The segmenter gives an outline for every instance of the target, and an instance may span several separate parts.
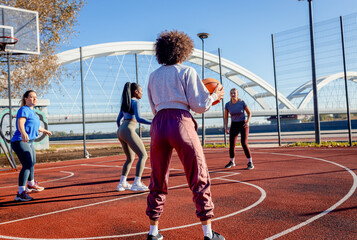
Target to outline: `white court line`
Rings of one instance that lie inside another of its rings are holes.
[[[101,167],[110,167],[108,168],[115,167],[120,168],[124,166],[114,165],[108,165],[94,164],[81,164],[81,166],[86,166]],[[144,169],[152,169],[149,167],[144,167]]]
[[[121,197],[113,199],[103,201],[95,203],[85,205],[69,208],[51,212],[42,214],[20,219],[0,223],[0,225],[2,225],[17,222],[35,218],[58,213],[73,210],[88,207],[102,204],[106,203],[134,197],[139,196],[150,193],[148,192],[142,192],[144,193],[130,195],[130,196]],[[168,188],[171,189],[178,188],[183,186],[187,186],[187,183],[179,185],[176,186],[170,187]],[[218,179],[216,178],[212,178],[212,180],[214,179]]]
[[[52,182],[61,180],[74,176],[74,173],[73,172],[61,171],[59,172],[71,174],[68,176],[57,179],[50,180],[41,182],[42,183]]]
[[[75,207],[69,208],[51,212],[46,213],[32,216],[30,217],[19,219],[14,220],[0,223],[0,225],[4,225],[6,224],[18,222],[22,221],[36,218],[46,216],[64,212],[74,210],[93,206],[111,202],[134,197],[142,195],[147,194],[147,192],[144,192],[144,193],[127,196],[113,199],[108,200],[94,203],[90,204],[83,205]],[[1,234],[0,237],[3,237]],[[32,239],[31,237],[30,239]]]
[[[66,168],[71,167],[79,166],[82,164],[76,164],[72,165],[61,166],[55,167],[43,168],[37,169],[36,167],[35,171],[37,172],[38,171],[44,171],[56,169],[62,168]],[[1,176],[13,174],[18,174],[19,172],[18,171],[14,172],[1,174]]]
[[[231,174],[225,175],[224,178],[225,178],[232,176],[238,175],[242,173],[236,172],[232,172]],[[219,173],[224,174],[227,172],[213,171],[209,173]],[[223,178],[223,177],[217,177],[215,178],[212,179],[218,179]],[[228,179],[224,179],[226,180]]]
[[[221,220],[226,218],[231,217],[238,214],[249,210],[255,207],[261,203],[266,197],[266,192],[260,187],[256,185],[249,183],[238,181],[237,180],[225,179],[228,176],[223,176],[225,177],[218,177],[213,179],[216,179],[233,182],[245,184],[256,188],[261,192],[261,195],[258,201],[257,201],[251,205],[245,208],[229,214],[219,217],[214,218],[210,221],[213,221],[211,222]],[[185,225],[168,228],[162,229],[160,229],[160,232],[165,231],[173,230],[178,229],[190,227],[198,225],[201,225],[201,222],[198,222],[194,223]]]
[[[353,171],[346,167],[340,164],[327,160],[319,158],[304,156],[303,157],[321,161],[329,163],[335,165],[344,169],[351,174],[351,175],[353,179],[353,184],[348,193],[341,199],[336,203],[326,210],[303,222],[295,226],[285,230],[268,238],[264,239],[267,240],[272,240],[278,238],[294,231],[309,224],[314,221],[324,216],[332,211],[342,204],[344,202],[350,198],[356,190],[357,186],[357,177],[355,173]],[[283,155],[296,157],[300,157],[302,156],[289,154],[275,153],[268,153],[270,154]]]
[[[125,158],[121,159],[117,159],[102,161],[96,162],[97,164],[104,163],[112,162],[119,161],[124,161],[127,159]]]
[[[84,163],[78,163],[80,164],[67,165],[55,167],[51,167],[45,168],[36,169],[36,171],[43,171],[55,169],[61,168],[65,168],[72,167],[80,166]],[[98,163],[102,163],[114,161],[119,161],[117,160],[121,161],[126,159],[116,159],[114,160],[109,160],[97,162]],[[9,173],[2,173],[0,176],[8,175],[12,174],[16,174],[19,172],[11,172]],[[71,163],[71,161],[80,161],[89,160],[87,159],[83,159],[79,160],[72,160],[64,161],[62,162],[66,162]],[[99,157],[97,158],[101,158],[103,157]]]
[[[355,173],[346,167],[340,164],[330,161],[324,159],[305,156],[288,154],[278,153],[261,152],[259,153],[269,154],[282,155],[313,159],[333,164],[346,170],[352,175],[353,179],[353,185],[348,193],[339,201],[331,207],[323,212],[311,218],[306,221],[284,231],[268,238],[268,240],[278,238],[298,229],[322,217],[335,209],[353,195],[357,187],[357,177]],[[107,236],[83,238],[78,238],[56,239],[57,240],[75,240],[96,239],[119,238],[124,237],[140,235],[147,234],[147,232],[139,232],[141,233],[125,234],[126,235]],[[38,240],[46,240],[44,239],[24,238],[20,238],[8,236],[4,236],[0,235],[2,237],[6,239],[25,240],[31,240],[29,239]],[[164,231],[166,231],[174,229],[181,228],[181,226],[179,226],[175,228],[168,228]],[[224,176],[222,177],[213,178],[210,180],[217,179],[222,179],[226,177]],[[185,226],[197,225],[201,223],[195,223],[193,224]],[[173,187],[174,188],[181,186],[185,186],[186,184]],[[115,199],[110,201],[115,201],[119,199]],[[236,181],[232,180],[224,179],[230,181]],[[226,218],[223,216],[219,218]],[[248,207],[249,209],[245,208],[247,210],[251,209]],[[248,184],[243,182],[241,183]],[[258,153],[260,152],[255,152]],[[49,240],[51,239],[46,239]]]
[[[91,237],[81,238],[64,238],[60,239],[58,238],[54,239],[34,238],[25,238],[8,236],[0,235],[0,237],[5,239],[24,240],[90,240],[97,239],[120,238],[148,234],[147,230],[146,232],[142,232],[127,234],[108,236]],[[38,215],[26,218],[0,223],[2,225],[22,221],[44,216],[50,215],[58,213],[77,209],[81,208],[88,207],[110,202],[138,196],[150,193],[145,191],[144,193],[118,198],[86,205],[65,209]],[[233,216],[240,213],[248,210],[256,206],[260,203],[265,199],[266,195],[265,191],[261,188],[253,184],[241,182],[240,181],[225,179],[228,176],[232,176],[240,173],[231,173],[226,176],[213,178],[210,180],[214,180],[218,179],[221,180],[237,182],[249,185],[257,188],[261,192],[261,196],[259,200],[253,204],[248,207],[243,209],[211,220],[214,221],[222,219]],[[160,229],[160,231],[167,231],[176,229],[185,228],[201,224],[200,222],[196,222],[196,223],[168,228],[164,229]],[[175,186],[168,189],[178,188],[183,186],[187,186],[187,183]],[[215,172],[218,173],[226,173],[224,172]]]
[[[74,174],[75,173],[65,171],[61,171],[59,172],[66,173],[70,174],[71,175],[60,178],[55,179],[46,181],[41,181],[41,183],[44,183],[57,181],[65,179],[73,176]],[[11,185],[13,186],[8,186],[0,187],[0,189],[3,188],[9,188],[16,187],[19,185]]]
[[[71,167],[84,166],[91,166],[108,167],[123,167],[121,166],[109,166],[103,165],[85,164],[74,164],[76,165],[71,165],[55,167],[46,168],[40,169],[36,169],[36,171],[51,170],[61,168]],[[41,181],[41,183],[51,182],[61,180],[70,177],[74,175],[74,173],[63,171],[59,171],[65,173],[69,173],[73,174],[73,175],[62,178],[60,178],[56,180],[45,181]],[[0,187],[0,189],[2,188],[6,188],[17,187],[17,185],[14,185],[10,186],[6,186]],[[97,162],[99,163],[102,163],[114,161],[120,160],[121,159],[117,159],[115,160],[109,160],[101,162]],[[16,173],[18,172],[13,172],[11,173],[3,174],[6,175]]]
[[[83,166],[99,167],[114,168],[118,168],[123,166],[113,165],[106,165],[92,164],[80,164]]]

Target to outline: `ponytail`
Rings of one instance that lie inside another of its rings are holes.
[[[131,108],[131,84],[132,83],[128,82],[124,85],[122,96],[122,100],[121,111],[126,112],[130,112]]]
[[[122,100],[121,111],[133,114],[133,110],[131,108],[131,98],[135,96],[135,90],[137,90],[140,86],[139,84],[127,82],[127,84],[126,82],[123,89]]]

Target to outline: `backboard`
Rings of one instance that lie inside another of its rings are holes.
[[[11,54],[40,54],[39,27],[38,12],[23,9],[4,6],[0,5],[0,36],[7,36],[12,37],[18,39],[17,44],[11,45],[7,45],[5,51],[11,52]]]

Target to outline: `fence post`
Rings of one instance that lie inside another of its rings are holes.
[[[7,54],[7,58],[8,72],[8,89],[9,107],[9,118],[10,136],[10,140],[12,137],[12,110],[11,93],[11,67],[10,54]],[[10,144],[10,153],[12,157],[12,148]]]
[[[347,116],[348,124],[349,141],[349,145],[352,146],[352,139],[351,126],[350,111],[349,104],[348,85],[347,77],[346,62],[345,54],[344,35],[343,22],[343,18],[344,17],[340,16],[341,38],[342,48],[343,63],[344,73],[345,88],[346,96]]]
[[[278,100],[278,96],[277,83],[276,70],[275,53],[274,39],[274,35],[272,33],[271,37],[272,41],[272,46],[273,64],[274,75],[275,91],[276,109],[277,122],[278,138],[278,143],[280,147],[281,145],[281,136],[280,119],[279,109]]]
[[[317,144],[321,144],[320,129],[320,119],[318,107],[318,94],[317,89],[316,68],[315,54],[314,41],[314,36],[313,23],[312,4],[312,0],[309,0],[309,14],[310,34],[310,39],[311,55],[312,79],[313,95],[314,111],[314,115],[315,135],[315,141]]]
[[[224,122],[225,124],[224,116],[225,108],[224,103],[224,99],[223,97],[221,101],[222,103],[222,109],[223,121],[224,137],[224,143],[226,147],[227,144],[227,136],[225,127]],[[219,60],[219,68],[220,78],[220,82],[222,85],[223,87],[222,72],[221,55],[221,50],[222,49],[218,48]]]
[[[83,134],[83,138],[84,154],[84,158],[89,158],[89,154],[86,149],[86,137],[85,120],[85,116],[84,93],[84,86],[83,69],[83,62],[82,51],[82,47],[80,47],[80,67],[81,83],[82,107],[82,116]]]
[[[136,74],[136,83],[139,84],[138,73],[138,62],[137,53],[135,53],[135,58]],[[142,136],[141,123],[139,123],[139,137],[142,138]]]

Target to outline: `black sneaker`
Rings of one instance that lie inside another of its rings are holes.
[[[15,201],[23,201],[21,202],[29,201],[33,200],[33,198],[29,196],[26,192],[27,191],[23,191],[21,194],[17,193],[17,195],[15,197]]]
[[[163,238],[163,237],[159,232],[156,236],[152,235],[148,235],[147,240],[162,240]]]
[[[225,240],[225,238],[221,235],[220,234],[215,232],[212,230],[212,235],[213,235],[211,239],[208,237],[206,236],[205,235],[204,240]]]
[[[226,168],[230,168],[236,166],[234,162],[230,161],[229,162],[225,167]]]
[[[254,168],[254,166],[252,162],[248,162],[247,166],[247,170],[255,169]]]

